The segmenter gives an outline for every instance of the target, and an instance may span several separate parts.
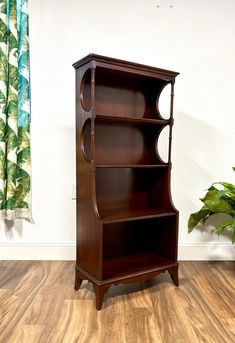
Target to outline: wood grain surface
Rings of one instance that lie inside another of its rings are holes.
[[[181,262],[179,275],[180,279],[180,285],[177,289],[172,283],[168,273],[164,273],[153,279],[139,284],[125,284],[111,287],[105,297],[102,311],[96,311],[94,304],[94,294],[92,284],[84,281],[79,291],[74,292],[74,262],[20,261],[1,261],[0,266],[0,343],[43,343],[50,342],[57,343],[61,342],[70,343],[76,342],[99,343],[195,343],[199,342],[208,343],[235,343],[235,262]]]

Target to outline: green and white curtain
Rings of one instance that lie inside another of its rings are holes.
[[[30,97],[29,62],[28,12],[28,0],[0,0],[0,218],[4,220],[12,220],[18,218],[23,218],[31,221],[31,170],[30,147]]]

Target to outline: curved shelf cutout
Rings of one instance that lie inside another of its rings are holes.
[[[156,104],[158,112],[161,118],[165,119],[169,119],[170,118],[170,114],[171,96],[171,85],[172,84],[168,83],[162,89],[157,100]]]
[[[164,163],[168,163],[169,145],[169,137],[170,129],[169,125],[168,125],[164,127],[159,134],[159,135],[156,142],[156,152],[160,161]]]
[[[82,129],[81,138],[81,147],[83,155],[85,159],[88,163],[91,163],[91,119],[88,118],[84,124]]]
[[[80,94],[81,104],[84,110],[84,111],[89,112],[91,109],[91,73],[91,69],[88,69],[84,74],[84,75],[81,82],[80,90]]]

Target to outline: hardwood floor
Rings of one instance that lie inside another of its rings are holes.
[[[94,294],[91,284],[84,282],[78,292],[73,291],[74,278],[74,262],[16,261],[1,261],[0,266],[0,343],[16,343],[20,342],[29,343],[61,342],[114,343],[195,343],[199,342],[218,343],[229,343],[235,342],[235,262],[180,262],[180,284],[178,288],[174,286],[168,273],[162,274],[154,279],[141,284],[136,284],[112,286],[105,298],[102,310],[97,312],[94,303]]]

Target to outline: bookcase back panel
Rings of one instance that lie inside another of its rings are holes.
[[[168,168],[153,169],[117,168],[100,168],[96,170],[96,193],[98,209],[102,217],[103,211],[114,209],[125,209],[129,210],[158,208],[166,209],[170,209],[171,207],[168,194],[163,190],[168,188]]]
[[[159,118],[156,101],[163,87],[167,82],[163,80],[146,77],[139,75],[108,69],[98,68],[97,66],[95,73],[95,110],[97,114],[109,116],[144,118]],[[82,83],[81,92],[81,96],[84,109],[88,112],[91,107],[91,72],[89,69],[85,75]]]

